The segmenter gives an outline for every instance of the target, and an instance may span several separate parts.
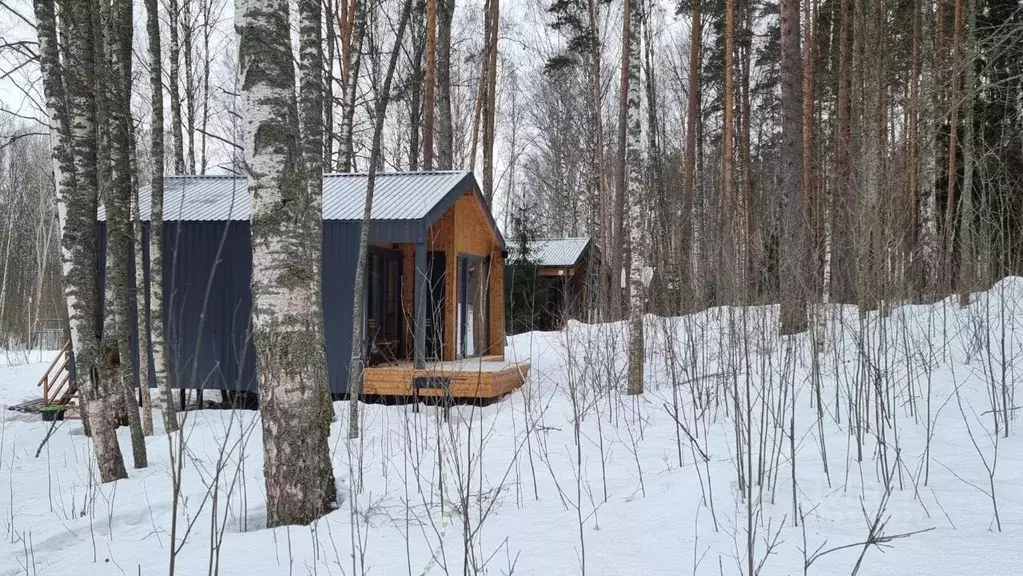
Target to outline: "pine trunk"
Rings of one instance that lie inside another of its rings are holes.
[[[426,37],[425,54],[426,58],[424,82],[425,95],[424,100],[423,151],[423,168],[428,171],[433,169],[434,161],[434,141],[436,97],[437,29],[437,5],[439,0],[426,0]]]
[[[256,356],[263,438],[268,527],[310,523],[335,507],[332,477],[324,467],[329,458],[323,398],[325,372],[321,312],[318,306],[320,238],[310,239],[320,225],[319,198],[312,198],[301,147],[295,77],[289,29],[289,9],[287,0],[238,0],[236,4],[236,26],[241,89],[242,117],[246,119],[243,139],[252,204],[251,228],[253,269],[252,286],[252,327]]]
[[[437,168],[447,170],[453,169],[453,157],[454,135],[451,93],[451,56],[452,28],[455,5],[455,0],[437,0],[438,16],[436,77],[437,83]]]
[[[800,47],[800,17],[799,0],[782,0],[780,10],[781,32],[781,112],[782,138],[780,154],[781,164],[781,175],[782,229],[779,264],[781,299],[780,334],[795,334],[803,331],[807,328],[806,301],[806,276],[805,272],[807,224],[803,207],[803,194],[801,190],[802,136],[801,113],[802,69]]]
[[[703,254],[702,198],[695,185],[696,160],[701,106],[701,81],[700,77],[702,42],[702,0],[693,0],[690,42],[690,51],[686,124],[686,136],[684,170],[684,192],[690,206],[690,220],[691,232],[689,257],[691,266],[691,291],[695,310],[709,303],[705,291],[706,282],[703,276],[702,264]]]
[[[723,82],[722,159],[722,173],[721,182],[722,228],[731,240],[731,245],[727,242],[723,242],[723,257],[726,273],[730,273],[731,289],[733,294],[740,290],[742,281],[739,264],[741,250],[738,223],[739,206],[735,200],[734,187],[734,98],[735,0],[725,0],[725,40]],[[719,289],[726,289],[726,282],[719,282]]]
[[[922,33],[921,38],[921,52],[924,56],[921,63],[920,88],[919,87],[921,104],[918,116],[919,143],[918,170],[919,231],[917,243],[924,281],[924,292],[930,298],[937,298],[940,252],[937,224],[936,183],[937,126],[934,120],[938,105],[938,88],[935,81],[937,57],[934,53],[935,45],[929,32],[935,29],[935,17],[930,0],[921,0]]]
[[[483,192],[488,204],[492,204],[494,193],[494,153],[496,110],[496,89],[497,75],[498,35],[500,14],[499,0],[489,0],[490,7],[489,20],[489,36],[487,40],[487,68],[483,113]]]
[[[966,91],[963,102],[964,114],[964,125],[962,142],[963,170],[962,201],[962,211],[960,217],[960,231],[961,245],[959,279],[960,304],[964,306],[969,304],[971,290],[978,286],[976,257],[974,253],[976,245],[975,236],[975,202],[973,196],[973,179],[975,166],[974,115],[974,87],[976,76],[974,56],[976,48],[976,9],[975,0],[968,0],[966,32],[964,86]]]

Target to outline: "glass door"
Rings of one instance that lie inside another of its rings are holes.
[[[463,358],[476,356],[484,354],[487,348],[488,324],[488,272],[487,259],[460,254],[458,264],[458,326],[456,342],[458,343],[458,356]]]

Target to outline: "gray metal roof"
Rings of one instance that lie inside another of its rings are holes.
[[[533,242],[529,248],[529,260],[540,266],[555,267],[570,267],[575,265],[579,262],[591,240],[589,237],[572,237],[568,238],[544,239]]]
[[[250,220],[251,200],[245,178],[230,176],[168,176],[165,180],[164,217],[166,221],[199,221]],[[471,187],[475,187],[470,171],[433,171],[429,172],[407,172],[377,173],[372,214],[373,220],[420,220],[425,218],[453,192],[461,193]],[[324,174],[323,195],[323,220],[361,220],[365,206],[365,197],[368,178],[366,174]],[[140,188],[141,220],[149,221],[151,212],[150,187]],[[98,219],[105,221],[105,210],[100,206]]]

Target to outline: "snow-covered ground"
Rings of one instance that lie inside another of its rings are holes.
[[[347,403],[337,403],[332,442],[341,507],[314,525],[267,530],[264,526],[262,452],[258,412],[190,411],[185,419],[181,494],[174,511],[172,455],[178,440],[158,431],[148,439],[150,466],[110,485],[95,483],[89,444],[79,422],[64,422],[35,457],[49,426],[36,416],[0,410],[0,575],[166,574],[173,555],[176,575],[372,574],[749,574],[839,574],[941,575],[1023,574],[1023,445],[1015,430],[1015,384],[1020,374],[1023,279],[1004,280],[963,310],[955,302],[894,308],[886,320],[848,308],[831,310],[826,340],[815,364],[806,336],[785,342],[774,335],[774,308],[718,309],[678,319],[647,318],[647,391],[640,397],[624,396],[625,330],[621,324],[586,326],[574,323],[564,332],[524,334],[510,339],[507,356],[534,363],[527,387],[488,407],[457,406],[446,423],[434,407],[365,405],[362,439],[347,441]],[[29,359],[0,353],[0,405],[37,396],[35,383],[52,356],[37,353]],[[126,463],[131,464],[128,429],[119,430]],[[1005,438],[1002,415],[1008,413],[1010,434]]]

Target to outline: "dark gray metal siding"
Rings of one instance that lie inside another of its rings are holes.
[[[164,276],[165,323],[172,363],[172,381],[183,387],[198,389],[256,390],[255,356],[249,333],[249,324],[252,304],[250,286],[252,266],[249,223],[244,221],[216,222],[165,222],[164,233]]]
[[[331,391],[335,393],[347,392],[351,352],[352,318],[352,304],[354,296],[355,274],[361,223],[326,221],[323,225],[323,240],[322,292],[324,315],[324,336],[326,348],[328,377]]]

